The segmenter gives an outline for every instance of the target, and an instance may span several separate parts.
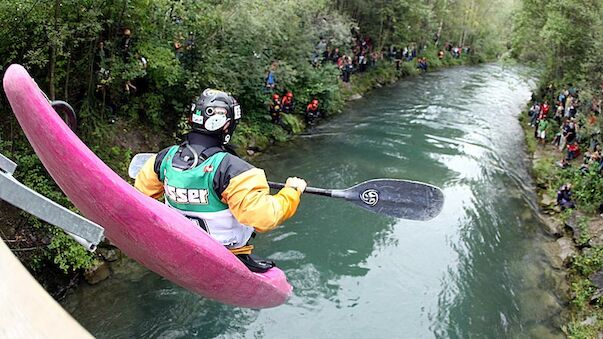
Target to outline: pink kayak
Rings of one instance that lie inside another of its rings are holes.
[[[85,217],[104,227],[106,237],[127,255],[158,274],[183,287],[204,296],[224,303],[243,307],[264,308],[281,305],[288,299],[292,289],[283,272],[275,267],[263,274],[253,273],[226,249],[193,223],[164,204],[142,194],[121,178],[104,163],[78,138],[55,112],[44,95],[24,68],[19,65],[11,65],[4,74],[3,85],[11,106],[30,143],[46,168],[62,190]]]

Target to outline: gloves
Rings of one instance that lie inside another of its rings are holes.
[[[296,177],[291,177],[286,180],[285,187],[290,187],[296,189],[298,192],[303,193],[307,185],[306,181],[303,179]]]

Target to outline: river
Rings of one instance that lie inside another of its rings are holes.
[[[254,160],[256,165],[265,169],[270,180],[283,180],[290,175],[303,177],[314,187],[344,188],[371,178],[401,178],[427,182],[441,187],[446,198],[442,214],[428,222],[400,220],[373,214],[344,201],[308,195],[304,196],[297,215],[275,231],[260,236],[255,240],[256,254],[274,259],[285,272],[294,288],[294,296],[284,305],[272,309],[254,310],[231,307],[201,298],[171,283],[131,261],[123,261],[115,266],[113,278],[98,285],[79,288],[63,302],[63,306],[94,335],[100,338],[351,338],[393,338],[545,337],[558,336],[560,302],[555,294],[556,274],[550,267],[542,248],[549,241],[538,218],[521,128],[517,116],[530,98],[533,80],[528,69],[491,64],[474,67],[458,67],[403,80],[394,85],[375,90],[362,99],[350,103],[344,112],[290,143],[271,148],[269,153]]]

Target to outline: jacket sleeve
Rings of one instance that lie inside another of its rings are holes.
[[[144,194],[156,199],[161,199],[164,193],[163,183],[159,179],[157,174],[154,169],[155,161],[157,156],[152,156],[143,166],[137,175],[135,179],[134,187]]]
[[[253,168],[241,173],[232,179],[222,194],[222,200],[228,205],[231,212],[240,223],[253,227],[259,232],[264,232],[272,230],[295,214],[300,201],[301,193],[293,188],[288,187],[281,189],[276,195],[270,195],[270,191],[264,171],[257,168]]]

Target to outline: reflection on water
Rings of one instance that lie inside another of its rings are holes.
[[[294,296],[283,306],[266,310],[247,310],[223,305],[197,297],[133,263],[124,262],[115,277],[97,287],[79,289],[65,303],[65,307],[92,333],[100,338],[126,337],[183,338],[187,337],[346,338],[353,336],[370,337],[484,337],[551,336],[556,334],[551,328],[559,309],[558,300],[551,292],[555,274],[548,268],[540,248],[545,236],[540,234],[523,153],[522,134],[516,116],[529,98],[529,78],[521,74],[521,69],[502,69],[495,65],[452,69],[402,81],[394,86],[377,90],[351,105],[348,111],[289,144],[277,147],[256,161],[275,182],[294,174],[306,178],[312,187],[345,188],[368,179],[384,177],[425,181],[443,188],[446,200],[442,214],[429,222],[398,220],[372,214],[343,201],[305,195],[297,216],[277,230],[259,237],[255,242],[258,254],[276,259],[294,287]]]

